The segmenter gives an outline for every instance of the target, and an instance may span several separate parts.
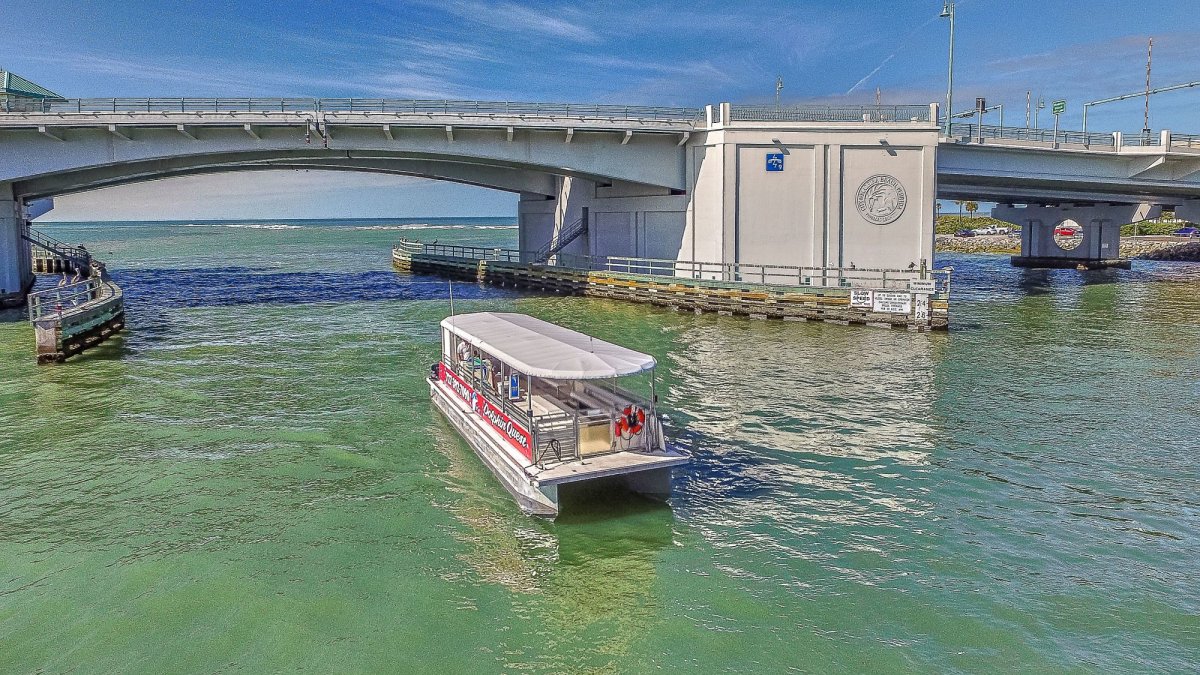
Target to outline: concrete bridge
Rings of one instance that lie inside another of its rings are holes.
[[[1168,205],[1183,217],[1200,219],[1200,138],[1163,132],[1149,138],[1104,134],[1042,133],[956,124],[949,138],[939,132],[937,106],[739,106],[723,103],[702,109],[490,102],[348,99],[59,99],[0,114],[0,297],[19,302],[31,279],[30,257],[21,233],[46,198],[113,185],[213,172],[294,169],[363,171],[435,178],[519,193],[520,249],[533,251],[548,244],[565,254],[833,268],[910,269],[933,259],[933,211],[936,198],[973,198],[1014,204],[1000,215],[1027,226],[1032,256],[1042,255],[1040,233],[1069,217],[1084,225],[1086,238],[1108,241],[1113,226]]]

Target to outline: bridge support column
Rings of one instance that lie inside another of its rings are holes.
[[[1176,218],[1195,223],[1200,223],[1200,199],[1186,200],[1175,209]]]
[[[1122,225],[1155,217],[1161,213],[1161,207],[1146,204],[1134,205],[1032,205],[1021,207],[998,205],[993,211],[992,217],[1021,227],[1021,255],[1011,257],[1012,264],[1019,267],[1097,269],[1109,267],[1130,268],[1129,260],[1120,258],[1120,229]]]
[[[19,201],[14,199],[11,183],[0,183],[0,308],[23,305],[26,296],[34,282],[30,245],[21,237],[22,229],[25,225],[24,214]]]
[[[688,196],[676,194],[665,188],[617,182],[604,185],[580,178],[564,177],[558,179],[558,195],[550,200],[541,195],[523,194],[518,206],[520,249],[532,252],[552,240],[582,217],[588,218],[588,231],[560,250],[562,255],[585,255],[615,257],[633,257],[675,260],[691,253],[685,245]]]

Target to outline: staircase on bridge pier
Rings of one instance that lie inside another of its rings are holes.
[[[22,231],[21,238],[33,245],[33,272],[40,274],[88,274],[92,261],[90,253],[82,246],[70,245],[27,226]]]

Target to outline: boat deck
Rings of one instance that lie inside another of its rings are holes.
[[[617,452],[564,463],[541,470],[535,465],[526,467],[525,471],[540,485],[554,485],[654,469],[671,467],[688,463],[689,459],[686,455],[674,453]]]

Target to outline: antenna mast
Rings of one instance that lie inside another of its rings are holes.
[[[783,81],[781,76],[777,76],[777,81],[775,87],[775,98],[776,108],[779,109],[780,107],[780,94],[783,87]]]

